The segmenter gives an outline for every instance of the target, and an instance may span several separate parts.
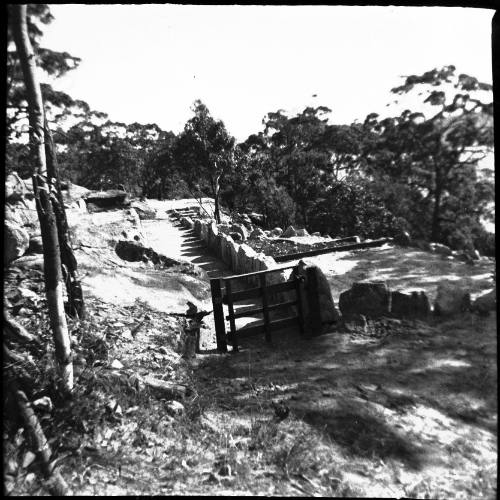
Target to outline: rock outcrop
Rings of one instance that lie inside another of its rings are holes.
[[[284,238],[289,238],[297,236],[297,232],[295,228],[293,226],[289,226],[282,234],[281,237]]]
[[[391,303],[391,294],[384,282],[359,282],[353,284],[350,289],[341,293],[339,299],[339,307],[343,317],[347,319],[351,316],[356,314],[360,314],[370,318],[376,318],[389,315]]]
[[[8,265],[12,261],[24,255],[24,254],[28,248],[30,239],[27,231],[20,225],[10,220],[4,220],[4,266]]]
[[[296,275],[303,277],[304,281],[302,285],[304,293],[302,294],[304,299],[302,304],[306,325],[310,320],[309,316],[310,312],[308,302],[306,298],[306,292],[308,284],[306,269],[311,268],[315,271],[318,288],[319,302],[319,306],[322,324],[330,324],[340,322],[340,314],[335,306],[328,281],[322,270],[317,266],[309,264],[301,259],[294,271]]]

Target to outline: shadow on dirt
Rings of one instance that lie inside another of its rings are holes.
[[[456,259],[449,260],[443,256],[418,250],[411,251],[407,249],[396,247],[382,249],[367,249],[353,252],[345,256],[340,257],[338,261],[330,264],[333,272],[328,278],[335,296],[339,293],[351,286],[352,282],[369,279],[385,280],[391,290],[406,289],[424,290],[434,298],[436,287],[444,279],[451,279],[459,282],[466,283],[472,294],[491,287],[491,279],[492,265],[491,261],[475,261],[473,265],[469,265]],[[353,263],[354,267],[346,266],[350,269],[346,273],[335,274],[335,268],[341,269],[347,263]]]
[[[257,400],[244,391],[223,394],[224,404],[234,405],[239,413],[255,412],[264,407],[269,408],[273,400],[285,401],[295,415],[316,428],[351,453],[358,456],[396,459],[416,470],[422,466],[425,454],[433,445],[422,440],[409,428],[406,434],[389,423],[384,413],[386,408],[393,415],[411,415],[418,405],[430,417],[441,414],[458,426],[468,423],[495,433],[497,408],[496,337],[495,317],[479,318],[467,314],[460,318],[432,325],[421,322],[408,322],[385,339],[335,332],[308,340],[300,337],[298,331],[272,332],[272,344],[265,344],[264,334],[239,340],[240,352],[230,354],[215,365],[208,361],[204,368],[214,380],[218,377],[241,380],[259,389]]]
[[[311,410],[304,413],[303,420],[325,433],[335,442],[354,455],[371,459],[381,459],[385,461],[390,458],[400,461],[410,468],[416,470],[421,469],[424,459],[425,453],[422,448],[416,445],[409,436],[404,436],[388,426],[382,418],[374,414],[370,414],[360,403],[354,405],[352,401],[348,405],[332,410]]]

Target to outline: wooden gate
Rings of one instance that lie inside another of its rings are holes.
[[[233,350],[238,351],[238,338],[246,337],[263,333],[266,341],[271,342],[271,331],[276,331],[287,327],[298,326],[302,335],[310,333],[310,329],[306,330],[303,307],[303,293],[301,285],[303,278],[293,272],[289,280],[281,283],[272,283],[268,280],[270,274],[293,268],[296,266],[289,266],[275,269],[225,277],[210,279],[218,351],[227,352],[227,342],[233,346]],[[261,324],[236,330],[235,319],[243,317],[251,317],[257,314],[263,314],[263,323]],[[260,306],[235,312],[234,307],[235,303],[255,298],[260,299]],[[283,318],[270,320],[270,312],[289,308],[296,305],[296,314]],[[255,283],[252,287],[240,290],[235,290],[233,285],[237,282]],[[292,299],[279,301],[282,292],[291,292]],[[229,334],[226,338],[225,319],[229,320],[230,330]],[[227,304],[228,314],[224,316],[224,304]],[[279,299],[275,304],[274,299]]]

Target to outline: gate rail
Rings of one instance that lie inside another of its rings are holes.
[[[210,279],[217,344],[217,350],[221,352],[227,352],[227,343],[232,344],[234,352],[238,350],[238,338],[242,338],[257,334],[264,333],[266,342],[271,342],[271,332],[298,324],[301,335],[318,332],[321,328],[321,320],[314,319],[320,316],[310,314],[313,324],[305,325],[303,306],[303,292],[301,284],[305,279],[292,272],[292,280],[280,283],[271,283],[267,281],[269,274],[297,267],[294,265],[274,269],[224,277]],[[309,285],[306,289],[310,312],[317,314],[318,300],[318,295],[316,275],[306,270]],[[257,325],[236,330],[235,319],[243,317],[253,316],[257,314],[263,314],[263,324]],[[233,304],[252,298],[260,298],[263,305],[235,312]],[[280,319],[270,320],[270,311],[277,311],[292,306],[297,306],[297,314]],[[233,283],[237,280],[244,280],[248,282],[258,281],[259,286],[237,291],[233,291]],[[276,294],[295,291],[295,299],[270,304],[271,300]],[[225,319],[229,320],[230,331],[226,339]],[[227,304],[229,314],[225,318],[223,304]],[[224,281],[225,288],[221,287]]]

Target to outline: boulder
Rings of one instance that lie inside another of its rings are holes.
[[[405,246],[409,246],[413,243],[412,242],[410,234],[406,231],[399,231],[394,237],[394,243],[400,246],[407,247]]]
[[[283,230],[281,228],[277,227],[275,227],[270,233],[271,236],[275,237],[279,237],[283,234]]]
[[[468,253],[468,254],[472,260],[480,260],[481,258],[481,256],[478,250],[476,249],[473,250],[469,252]]]
[[[29,245],[29,234],[22,226],[12,221],[6,220],[4,222],[4,267],[12,261],[24,255]]]
[[[11,265],[15,266],[21,270],[29,271],[33,270],[44,271],[44,260],[43,255],[37,254],[35,255],[24,255],[16,260],[12,261]]]
[[[7,175],[5,182],[5,201],[10,202],[14,202],[22,200],[25,197],[27,190],[25,183],[19,176],[16,172],[12,172],[11,174]]]
[[[319,232],[314,232],[310,235],[312,236],[319,237],[321,237],[321,233]]]
[[[27,253],[32,254],[43,254],[43,244],[41,235],[34,235],[30,237],[29,244],[27,251]]]
[[[316,276],[318,286],[319,304],[321,318],[321,322],[324,324],[336,323],[340,321],[340,314],[335,306],[328,281],[322,270],[317,265],[311,265],[302,260],[297,265],[294,271],[296,275],[304,277],[304,281],[301,285],[304,291],[303,296],[304,300],[302,305],[306,323],[307,325],[310,320],[309,315],[309,305],[307,301],[307,295],[305,291],[308,285],[307,280],[307,275],[306,268],[313,268]]]
[[[289,226],[281,235],[282,238],[289,238],[297,236],[297,232],[293,226]]]
[[[419,292],[414,291],[410,294],[407,294],[397,291],[391,293],[391,316],[398,318],[426,318],[431,312],[430,302],[427,296],[423,291]]]
[[[78,205],[81,209],[82,207],[80,203],[81,202],[85,203],[83,199],[92,192],[88,189],[70,182],[61,183],[61,191],[63,198],[64,203],[70,207],[73,203],[79,204]]]
[[[430,243],[429,245],[431,250],[435,253],[445,256],[451,256],[452,254],[452,249],[447,246],[443,244],[437,243]]]
[[[5,219],[16,223],[22,226],[33,228],[39,228],[38,214],[36,208],[35,201],[24,199],[18,202],[5,204]]]
[[[146,248],[137,241],[128,241],[122,240],[117,243],[115,250],[116,254],[122,259],[131,262],[138,262],[142,260],[146,253]]]
[[[129,205],[128,193],[126,191],[118,190],[109,190],[107,191],[89,191],[84,198],[89,209],[95,207],[98,209],[118,208]]]
[[[339,307],[342,314],[346,319],[356,314],[360,314],[370,318],[374,318],[389,315],[390,309],[390,293],[385,282],[357,282],[352,285],[351,289],[341,293],[339,299]]]
[[[235,232],[240,234],[241,237],[241,241],[246,241],[248,238],[248,232],[245,226],[241,224],[233,224],[231,227],[231,232]]]
[[[491,291],[477,298],[472,305],[471,309],[479,314],[484,315],[489,315],[490,311],[496,310],[496,288]]]
[[[156,397],[167,400],[180,399],[186,396],[187,390],[186,386],[172,382],[168,381],[161,380],[151,376],[152,375],[148,375],[144,377],[145,378],[140,377],[140,381],[150,390]]]
[[[462,313],[470,309],[470,292],[464,289],[461,285],[449,280],[444,280],[438,284],[436,300],[434,304],[434,314],[441,316],[447,316]]]
[[[264,215],[253,212],[249,214],[248,213],[248,217],[253,224],[261,226],[264,222]]]
[[[260,228],[256,228],[250,233],[249,238],[252,239],[261,239],[265,237],[266,237],[266,235],[264,231]]]
[[[130,206],[136,211],[138,215],[141,220],[151,220],[156,219],[157,214],[155,209],[150,206],[147,202],[139,201],[133,201]],[[181,221],[182,223],[182,218]]]
[[[296,232],[296,236],[304,237],[306,236],[310,236],[306,229],[304,228],[300,229],[297,229]]]

